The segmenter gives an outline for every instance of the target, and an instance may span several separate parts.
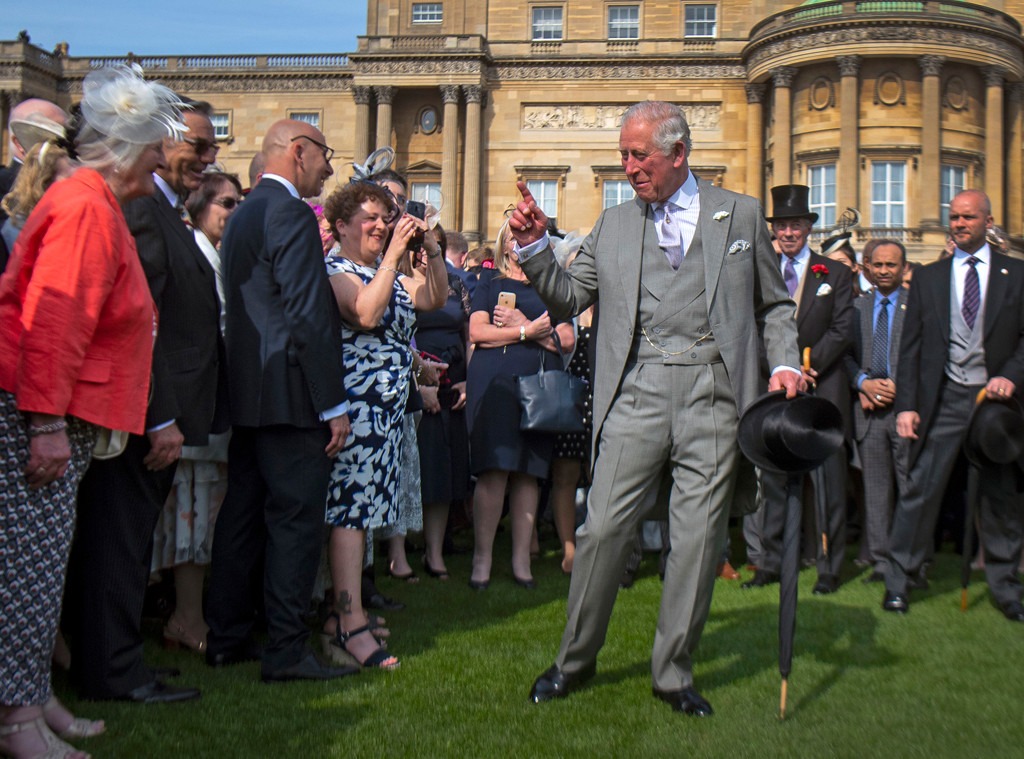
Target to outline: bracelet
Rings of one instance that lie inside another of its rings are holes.
[[[381,264],[383,265],[378,266],[378,271],[384,270],[393,272],[397,278],[401,273],[399,270],[391,266]]]
[[[520,325],[519,342],[526,342],[526,329],[525,325]]]
[[[66,429],[67,424],[65,419],[60,419],[50,423],[41,425],[29,425],[27,433],[30,438],[48,434],[52,434]]]

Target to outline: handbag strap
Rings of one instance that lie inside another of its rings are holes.
[[[544,366],[547,351],[543,346],[537,345],[540,352],[540,356],[538,374],[543,374],[546,370]],[[553,326],[551,334],[555,343],[558,357],[562,355],[561,342],[556,330]]]

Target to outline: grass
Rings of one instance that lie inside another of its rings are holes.
[[[930,574],[932,590],[913,594],[911,612],[903,618],[880,610],[881,585],[864,585],[851,573],[837,595],[813,597],[814,570],[803,571],[787,720],[778,720],[777,587],[742,591],[737,583],[718,580],[711,615],[695,660],[696,685],[717,710],[713,719],[689,720],[651,697],[649,659],[661,589],[654,557],[647,556],[634,588],[620,592],[595,680],[568,699],[535,707],[526,700],[532,680],[552,663],[562,631],[568,579],[561,575],[554,549],[533,564],[540,587],[531,593],[512,584],[507,533],[500,534],[491,588],[481,594],[468,589],[469,556],[454,556],[447,562],[454,578],[447,584],[425,577],[416,586],[381,577],[381,590],[406,602],[407,609],[388,614],[392,649],[403,661],[396,673],[370,672],[330,683],[260,684],[258,663],[213,671],[192,654],[164,652],[154,639],[146,644],[150,664],[182,668],[180,683],[202,688],[200,702],[161,706],[79,702],[61,684],[59,692],[81,715],[107,719],[108,733],[83,744],[95,757],[551,757],[560,756],[815,757],[947,757],[1019,755],[1024,739],[1024,626],[1010,623],[991,605],[982,576],[975,574],[967,614],[959,610],[959,556],[941,552]]]

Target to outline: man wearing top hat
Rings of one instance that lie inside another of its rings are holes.
[[[899,356],[900,379],[894,396],[898,435],[910,441],[907,486],[898,499],[889,536],[889,556],[884,568],[886,589],[882,608],[904,614],[909,610],[908,578],[919,572],[933,534],[943,493],[965,436],[979,392],[984,389],[989,400],[1013,399],[1024,382],[1024,263],[991,250],[985,236],[993,223],[990,201],[981,190],[965,190],[950,202],[950,231],[955,247],[952,255],[918,270],[909,292]],[[995,602],[1010,621],[1024,622],[1020,579],[1017,571],[1022,542],[1022,508],[1019,464],[987,465],[980,478],[979,535],[985,554],[986,579]]]
[[[780,252],[779,267],[790,295],[796,303],[796,324],[800,351],[811,348],[811,367],[816,373],[816,394],[834,403],[843,415],[844,429],[849,430],[850,397],[848,381],[844,371],[843,358],[850,344],[854,320],[852,274],[847,266],[811,252],[806,240],[819,216],[808,208],[809,188],[803,185],[782,185],[771,189],[774,214],[769,218]],[[846,494],[846,451],[842,447],[817,470],[813,480],[816,486],[815,498],[824,501],[826,524],[818,525],[816,531],[818,580],[814,588],[816,595],[837,591],[845,544]],[[786,475],[764,472],[761,477],[763,500],[761,511],[750,517],[748,526],[760,540],[760,553],[752,557],[757,568],[754,578],[744,584],[744,588],[758,587],[777,582],[779,578],[786,497]],[[827,553],[821,549],[820,535],[823,531],[828,536]]]

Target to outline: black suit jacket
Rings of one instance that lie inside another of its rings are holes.
[[[853,305],[853,281],[850,269],[839,262],[811,253],[804,278],[796,317],[801,361],[805,347],[811,347],[811,365],[818,373],[815,394],[831,401],[838,407],[843,416],[845,429],[850,430],[850,393],[843,360],[852,341],[855,316]],[[818,265],[824,266],[828,272],[819,276],[811,268]]]
[[[196,243],[193,231],[185,225],[178,213],[158,188],[152,195],[137,199],[126,205],[125,216],[135,241],[159,315],[159,324],[154,348],[152,396],[147,413],[147,428],[175,419],[188,445],[206,445],[210,432],[222,432],[228,427],[226,378],[223,373],[224,347],[219,328],[219,307],[214,271]]]
[[[895,412],[916,411],[921,418],[916,441],[911,441],[910,465],[916,461],[936,412],[948,357],[950,328],[950,293],[953,257],[924,266],[915,273],[907,304],[899,357],[900,381],[897,385]],[[1002,375],[1017,385],[1017,393],[1024,391],[1024,262],[993,252],[984,304],[983,335],[986,367],[989,378]]]
[[[226,298],[226,327],[232,424],[254,427],[274,425],[314,428],[322,425],[318,414],[345,401],[340,314],[327,277],[316,218],[310,206],[290,194],[285,186],[272,178],[265,178],[250,193],[240,208],[231,216],[222,245],[222,268]]]
[[[0,168],[0,200],[10,191],[20,170],[22,164],[12,160],[10,165]],[[4,240],[0,238],[0,275],[5,270],[10,253]],[[0,227],[9,216],[0,208]]]

